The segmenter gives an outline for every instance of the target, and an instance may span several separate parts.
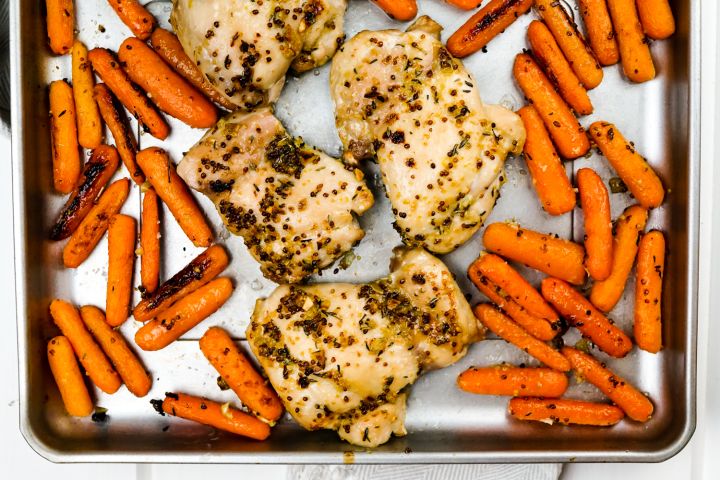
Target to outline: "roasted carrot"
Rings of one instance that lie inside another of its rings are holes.
[[[82,147],[91,149],[96,148],[101,144],[103,137],[103,128],[96,101],[93,97],[94,77],[91,65],[88,59],[88,50],[82,42],[75,40],[72,49],[72,75],[74,99],[77,113],[78,142]]]
[[[107,323],[113,327],[117,327],[126,321],[129,316],[132,291],[132,279],[135,256],[136,222],[134,218],[125,215],[117,214],[110,219],[108,231],[108,274],[106,304]]]
[[[482,2],[482,0],[445,0],[450,4],[462,9],[467,10],[471,10],[477,8]]]
[[[63,252],[63,262],[66,268],[75,268],[82,264],[92,252],[106,231],[111,217],[118,213],[128,196],[130,184],[128,179],[124,178],[116,181],[105,189],[101,196],[82,221],[65,246]]]
[[[632,342],[626,334],[613,324],[584,297],[569,285],[561,280],[553,278],[547,278],[542,282],[541,289],[544,297],[567,319],[571,326],[575,327],[586,337],[593,341],[601,350],[610,355],[619,358],[623,357],[632,349]]]
[[[400,21],[405,21],[412,20],[417,14],[417,5],[416,0],[371,0],[377,5],[393,19]]]
[[[56,299],[50,304],[50,311],[52,318],[63,334],[70,342],[77,357],[94,384],[103,391],[109,394],[115,393],[121,386],[120,378],[117,374],[101,349],[85,327],[76,308],[65,301]]]
[[[219,245],[213,245],[194,259],[171,278],[165,282],[151,295],[141,301],[134,309],[134,316],[137,321],[147,321],[157,316],[178,300],[201,287],[219,275],[228,265],[229,259],[223,247]]]
[[[509,414],[518,420],[531,421],[537,421],[545,423],[567,425],[572,424],[598,426],[612,426],[624,418],[625,414],[620,408],[606,404],[566,399],[530,398],[514,398],[509,401],[508,410]]]
[[[653,79],[656,73],[650,50],[639,20],[635,0],[607,0],[607,5],[609,10],[616,35],[624,74],[633,82],[645,82]]]
[[[559,397],[564,394],[568,385],[568,380],[566,374],[547,368],[522,368],[504,365],[478,368],[472,367],[460,374],[457,379],[458,386],[463,390],[471,393],[491,395]]]
[[[166,414],[180,417],[189,420],[211,426],[218,429],[257,440],[265,440],[270,434],[270,426],[254,417],[232,407],[202,398],[184,394],[166,393],[166,397],[162,404],[162,409]]]
[[[602,69],[573,20],[569,16],[560,2],[556,0],[535,0],[535,5],[540,15],[556,40],[560,48],[571,65],[573,70],[586,89],[593,89],[601,83],[603,76]]]
[[[167,206],[182,229],[196,247],[207,247],[213,242],[213,234],[204,217],[204,213],[200,208],[183,180],[176,172],[175,168],[166,152],[159,148],[153,147],[140,151],[137,156],[138,163],[158,195]]]
[[[61,193],[70,193],[76,184],[81,170],[81,160],[77,136],[76,113],[72,86],[63,80],[51,82],[49,92],[50,116],[50,122],[54,188]]]
[[[561,371],[568,371],[570,366],[566,359],[556,350],[531,335],[520,327],[498,310],[489,304],[479,304],[474,310],[476,316],[480,321],[484,325],[494,333],[509,342],[536,358],[549,367]]]
[[[146,180],[136,161],[137,145],[134,137],[130,130],[125,116],[122,109],[118,108],[116,100],[109,88],[104,84],[97,84],[94,89],[94,95],[102,117],[110,130],[121,158],[131,177],[137,184],[141,185]]]
[[[169,126],[142,90],[130,80],[129,76],[122,68],[114,54],[109,50],[102,48],[96,48],[90,51],[88,55],[94,70],[120,101],[139,121],[153,136],[161,140],[166,139],[170,132]]]
[[[649,352],[656,353],[661,349],[662,339],[661,307],[662,301],[662,284],[665,262],[665,240],[661,231],[653,230],[642,237],[639,244],[638,251],[634,322],[634,336],[638,347]]]
[[[657,40],[665,39],[671,36],[675,31],[675,23],[672,11],[668,0],[636,0],[636,4],[640,21],[644,31],[650,38]]]
[[[655,208],[663,202],[665,192],[661,181],[655,172],[645,159],[636,150],[632,142],[628,142],[615,125],[607,122],[598,121],[591,124],[589,130],[592,138],[633,195],[644,208]]]
[[[134,35],[143,40],[147,40],[150,36],[157,23],[154,17],[149,13],[147,9],[136,0],[108,0],[108,2],[115,11],[123,23],[130,28]]]
[[[144,295],[151,294],[156,291],[159,281],[160,257],[160,231],[159,208],[157,195],[153,189],[148,189],[145,193],[142,201],[141,224],[140,238],[141,252],[141,283]]]
[[[631,419],[642,422],[649,420],[654,410],[653,406],[649,399],[628,382],[608,369],[596,359],[591,356],[571,347],[564,347],[561,352],[570,360],[573,370],[583,378],[597,387],[628,415]]]
[[[513,69],[514,76],[528,101],[537,111],[545,124],[552,139],[559,152],[564,158],[573,159],[584,155],[590,149],[590,143],[584,130],[566,103],[555,90],[550,81],[531,57],[526,54],[517,54]]]
[[[250,411],[267,421],[274,422],[279,419],[283,411],[282,403],[275,392],[255,369],[224,330],[218,327],[211,327],[202,337],[199,342],[201,351],[243,403]]]
[[[584,218],[585,239],[584,244],[586,252],[585,265],[590,276],[595,280],[601,281],[607,279],[612,270],[613,246],[611,215],[609,194],[602,180],[593,169],[583,168],[577,172],[576,177]]]
[[[144,350],[149,351],[159,350],[166,347],[220,308],[230,296],[233,290],[232,282],[227,278],[222,277],[214,280],[203,286],[179,300],[153,320],[147,323],[137,331],[135,338],[136,344]]]
[[[204,95],[173,70],[148,46],[141,40],[132,37],[126,39],[120,46],[118,53],[119,58],[131,79],[148,93],[151,97],[153,102],[163,111],[194,128],[211,128],[217,121],[217,109]]]
[[[594,53],[600,64],[606,66],[616,64],[619,60],[619,52],[613,27],[607,7],[606,0],[579,0],[580,11],[584,22],[590,45]]]
[[[47,352],[50,368],[59,390],[68,415],[82,417],[90,415],[93,411],[93,404],[86,386],[72,347],[68,339],[63,336],[58,336],[50,340],[47,346]]]
[[[91,209],[102,188],[107,184],[119,166],[119,157],[115,148],[107,145],[101,145],[93,151],[89,160],[84,167],[83,173],[50,232],[49,238],[56,241],[67,238],[74,232]]]
[[[644,229],[648,218],[648,211],[639,206],[635,205],[627,208],[616,222],[613,246],[613,256],[611,273],[605,280],[594,283],[590,294],[590,300],[596,307],[605,312],[609,312],[619,300],[624,290],[637,253],[639,236]]]
[[[457,57],[465,57],[480,50],[495,37],[511,25],[521,15],[527,13],[533,4],[533,0],[491,0],[487,5],[477,12],[450,37],[447,42],[447,47],[451,54]]]
[[[110,360],[130,392],[137,397],[143,397],[148,393],[151,387],[152,381],[138,358],[130,348],[122,335],[108,324],[101,310],[93,306],[85,306],[80,309],[81,317],[86,327],[94,337]]]
[[[486,249],[504,257],[565,280],[574,284],[582,284],[585,279],[585,270],[583,265],[584,253],[584,248],[576,243],[559,238],[555,235],[541,233],[505,223],[493,223],[486,228],[483,237],[483,242]]]
[[[47,25],[47,33],[50,47],[53,53],[60,55],[64,55],[70,52],[73,44],[74,36],[74,26],[75,22],[74,13],[74,4],[73,0],[45,0],[47,13],[46,19]]]
[[[560,215],[572,211],[576,204],[576,196],[561,160],[556,151],[540,116],[534,106],[525,106],[518,111],[526,130],[526,140],[523,150],[524,158],[531,175],[533,184],[543,209],[551,215]]]

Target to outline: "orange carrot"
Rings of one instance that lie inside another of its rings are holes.
[[[665,261],[665,240],[661,231],[653,230],[641,238],[638,249],[637,274],[635,299],[634,332],[635,341],[641,349],[651,352],[656,353],[661,349],[662,339],[661,306],[662,302],[662,284]]]
[[[147,40],[155,27],[157,23],[154,17],[136,0],[108,0],[108,2],[115,11],[123,23],[130,28],[134,35],[143,40]]]
[[[607,66],[616,64],[619,60],[619,53],[614,31],[608,10],[606,0],[579,0],[580,10],[588,36],[588,40],[595,55],[601,65]]]
[[[135,219],[126,215],[116,214],[110,220],[108,232],[108,274],[106,304],[107,323],[114,328],[123,324],[129,316],[130,304],[132,293],[132,279],[135,256],[136,224]]]
[[[610,426],[614,425],[624,418],[625,414],[622,410],[612,405],[575,400],[563,399],[531,398],[514,398],[509,401],[508,411],[510,415],[519,420],[530,421],[536,421],[553,424],[558,423],[564,425],[573,424],[599,426]]]
[[[168,207],[182,229],[196,247],[207,247],[212,243],[213,234],[204,217],[203,213],[183,180],[176,172],[175,168],[166,152],[158,147],[152,147],[138,152],[137,159],[138,163],[159,196]]]
[[[450,4],[462,9],[467,10],[472,10],[478,7],[482,2],[482,0],[445,0]]]
[[[405,21],[412,20],[417,14],[417,5],[416,0],[371,0],[377,5],[393,19],[400,21]]]
[[[592,138],[633,195],[644,208],[655,208],[663,202],[665,192],[661,181],[656,173],[648,163],[636,150],[633,143],[627,141],[615,125],[607,122],[598,121],[591,124],[589,131]]]
[[[154,190],[150,189],[145,192],[142,203],[140,243],[142,252],[141,257],[141,282],[144,294],[152,294],[157,288],[159,280],[160,258],[160,232],[159,209],[157,195]]]
[[[480,50],[495,37],[506,29],[521,15],[527,13],[533,4],[533,0],[491,0],[487,5],[477,12],[450,37],[447,42],[447,47],[451,54],[457,57],[465,57]]]
[[[139,329],[135,336],[135,343],[144,350],[151,351],[159,350],[166,347],[220,308],[232,294],[233,289],[232,282],[227,278],[220,278],[212,281],[179,300],[155,319],[149,322]]]
[[[82,417],[90,415],[93,411],[93,404],[88,391],[71,345],[68,339],[63,336],[58,336],[50,340],[47,346],[47,354],[52,373],[61,395],[67,413],[72,416]]]
[[[56,299],[50,304],[50,313],[55,323],[70,342],[77,357],[94,384],[106,393],[111,394],[116,392],[121,386],[120,378],[115,371],[105,355],[85,327],[76,308],[65,301]]]
[[[534,186],[543,209],[551,215],[560,215],[572,211],[576,204],[576,196],[561,160],[556,151],[540,116],[534,106],[525,106],[517,112],[522,119],[526,132],[526,140],[523,151],[525,160],[531,175]]]
[[[565,282],[554,278],[546,278],[542,283],[541,287],[543,295],[568,321],[570,325],[576,327],[583,335],[591,340],[603,351],[612,356],[619,358],[623,357],[632,349],[632,342],[628,336],[611,322],[578,292]]]
[[[567,159],[573,159],[584,155],[590,148],[589,141],[585,132],[568,106],[553,87],[550,81],[531,57],[526,54],[517,54],[513,69],[513,74],[528,101],[536,108],[560,154]]]
[[[251,412],[269,422],[274,422],[279,419],[283,411],[282,403],[275,392],[255,369],[224,330],[218,327],[210,327],[199,341],[200,349],[231,389],[235,392],[242,402]]]
[[[152,381],[137,357],[132,351],[121,334],[110,326],[106,321],[102,311],[95,306],[85,306],[80,309],[81,316],[85,325],[107,355],[130,392],[137,397],[143,397],[148,393],[151,387]]]
[[[486,228],[483,237],[483,242],[486,249],[504,257],[565,280],[571,283],[581,285],[585,279],[585,270],[583,265],[584,253],[584,248],[576,243],[558,238],[557,235],[545,234],[522,228],[518,226],[505,223],[493,223]]]
[[[654,410],[653,406],[649,399],[624,379],[615,374],[593,357],[578,350],[570,347],[564,347],[561,352],[571,361],[573,370],[583,378],[597,387],[628,415],[631,419],[642,422],[649,420]]]
[[[536,358],[549,367],[561,371],[568,371],[570,366],[566,359],[556,350],[532,336],[498,310],[488,304],[479,304],[474,310],[476,316],[487,328],[500,337]]]
[[[576,176],[584,218],[585,239],[584,243],[586,251],[585,265],[591,277],[596,280],[601,281],[607,279],[612,269],[613,245],[611,215],[609,194],[602,180],[593,169],[583,168],[578,171]]]
[[[72,75],[74,99],[77,112],[77,120],[78,140],[80,145],[85,148],[97,148],[101,144],[103,137],[103,127],[97,105],[93,97],[94,75],[88,57],[88,50],[82,42],[75,40],[72,50]]]
[[[637,0],[636,4],[640,21],[644,31],[650,38],[657,40],[665,39],[671,36],[675,31],[675,23],[671,8],[668,0]]]
[[[49,92],[51,141],[52,151],[54,188],[61,193],[70,193],[76,184],[81,170],[81,160],[77,136],[76,113],[72,87],[64,80],[51,82]]]
[[[74,36],[74,5],[72,0],[45,0],[47,13],[46,19],[47,25],[47,33],[49,41],[49,45],[53,53],[60,55],[64,55],[70,52],[73,44]]]
[[[656,73],[649,47],[646,41],[638,15],[635,0],[607,0],[607,4],[615,31],[620,53],[620,56],[624,74],[633,82],[645,82],[653,79]]]
[[[63,252],[63,262],[66,268],[75,268],[82,264],[92,252],[108,228],[110,218],[119,212],[128,196],[130,184],[128,179],[123,178],[108,186],[95,204],[82,221],[65,246]]]
[[[457,381],[459,388],[467,392],[478,394],[493,395],[526,396],[558,397],[564,394],[568,385],[568,380],[566,374],[547,368],[522,368],[505,365],[479,368],[475,367],[470,368],[459,375]]]
[[[266,439],[270,434],[270,428],[267,424],[256,418],[232,407],[202,398],[184,394],[166,393],[166,397],[162,404],[162,409],[166,414],[176,416],[210,426],[239,435],[261,441]]]

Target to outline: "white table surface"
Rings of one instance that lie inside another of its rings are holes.
[[[711,316],[720,310],[720,296],[710,294],[720,289],[720,197],[720,167],[715,167],[715,137],[720,134],[720,114],[717,78],[718,55],[720,51],[717,47],[720,12],[715,1],[703,1],[702,136],[701,185],[700,277],[698,341],[698,418],[696,432],[688,446],[672,459],[660,464],[570,464],[565,466],[562,478],[589,480],[613,478],[624,478],[664,480],[677,479],[709,480],[720,478],[720,455],[716,452],[720,441],[720,368],[720,349],[708,347],[720,344],[720,324]],[[170,478],[174,480],[197,479],[209,475],[231,475],[246,479],[285,480],[287,466],[183,465],[57,465],[44,460],[29,447],[19,432],[18,390],[12,237],[7,226],[12,225],[10,146],[7,132],[3,131],[0,137],[0,222],[6,232],[0,238],[0,275],[0,304],[5,312],[0,333],[0,473],[0,478],[38,478],[51,475],[54,480],[79,479],[98,477],[104,480],[151,480]]]

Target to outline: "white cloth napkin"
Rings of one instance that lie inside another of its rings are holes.
[[[496,464],[484,464],[466,465],[343,465],[335,466],[313,465],[293,465],[288,468],[287,480],[557,480],[562,472],[562,464],[520,464],[516,465]]]

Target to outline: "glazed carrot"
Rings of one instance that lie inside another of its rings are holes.
[[[477,8],[482,2],[482,0],[445,0],[450,4],[462,9],[467,10],[471,10]]]
[[[557,87],[558,91],[571,108],[579,115],[588,115],[592,113],[593,107],[587,92],[567,61],[551,33],[542,21],[532,21],[529,26],[527,32],[529,42],[533,53],[537,61],[543,68],[547,76]]]
[[[82,264],[92,252],[106,231],[111,217],[119,212],[128,196],[130,184],[128,179],[123,178],[108,186],[95,204],[82,221],[65,246],[63,252],[63,262],[66,268],[75,268]]]
[[[540,116],[535,108],[530,105],[522,108],[517,112],[522,119],[526,132],[526,140],[523,150],[525,161],[532,178],[532,182],[543,209],[551,215],[560,215],[572,211],[576,204],[576,196],[561,160],[556,151]]]
[[[579,0],[580,11],[584,22],[589,42],[594,53],[600,64],[607,66],[616,64],[619,60],[619,52],[613,27],[607,7],[606,0]]]
[[[533,0],[492,0],[476,13],[447,40],[447,47],[451,54],[457,57],[465,57],[480,50],[496,36],[505,30],[521,15],[527,13],[533,4]]]
[[[574,284],[583,284],[585,277],[585,270],[583,265],[584,253],[584,248],[576,243],[559,238],[555,235],[541,233],[505,223],[493,223],[486,228],[483,237],[483,242],[486,249],[504,257],[565,280]]]
[[[509,414],[518,420],[531,421],[539,421],[545,423],[568,425],[570,424],[600,426],[610,426],[614,425],[624,418],[625,414],[620,408],[606,404],[566,399],[530,398],[514,398],[509,401],[508,410]]]
[[[45,0],[47,13],[46,19],[47,25],[47,33],[51,50],[58,55],[64,55],[70,52],[73,44],[74,36],[74,5],[72,0]]]
[[[136,332],[135,339],[136,344],[144,350],[149,351],[159,350],[169,345],[220,308],[232,294],[233,288],[231,281],[227,278],[218,278],[203,286],[179,300],[155,319],[147,323]]]
[[[632,342],[626,334],[613,324],[584,297],[569,285],[561,280],[553,278],[546,278],[542,283],[541,288],[543,295],[568,321],[570,325],[575,327],[586,337],[593,341],[601,350],[610,355],[619,358],[623,357],[632,349]]]
[[[90,397],[72,347],[68,339],[63,336],[58,336],[50,340],[47,346],[47,352],[50,368],[59,390],[66,410],[69,415],[80,417],[89,416],[93,411],[93,403]]]
[[[93,306],[83,306],[80,310],[81,317],[86,327],[94,337],[109,358],[130,392],[137,397],[143,397],[148,393],[151,387],[152,381],[137,357],[130,348],[122,335],[108,324],[101,310]]]
[[[82,42],[76,40],[73,45],[72,52],[72,75],[74,99],[77,112],[78,143],[85,148],[96,148],[101,144],[103,137],[103,127],[97,105],[93,97],[94,75],[88,57],[88,50]]]
[[[665,262],[665,240],[661,231],[653,230],[642,237],[639,244],[638,251],[634,322],[634,336],[639,348],[656,354],[661,348],[662,338],[661,308],[662,298],[662,284]]]
[[[141,301],[135,308],[133,312],[136,321],[147,321],[160,314],[178,300],[201,287],[219,275],[228,265],[229,259],[223,247],[219,245],[213,245],[195,258],[186,266],[163,284],[151,295]]]
[[[560,154],[567,159],[572,159],[582,156],[589,150],[590,146],[586,133],[566,103],[555,90],[550,81],[531,57],[526,54],[517,54],[513,69],[514,76],[528,101],[536,109],[543,121]]]
[[[113,327],[117,327],[126,321],[130,313],[130,304],[132,293],[132,279],[135,256],[136,224],[135,219],[126,215],[116,214],[110,219],[108,231],[108,274],[106,304],[107,323]]]
[[[549,367],[561,371],[568,371],[570,366],[566,359],[556,350],[532,336],[495,308],[488,304],[479,304],[474,310],[476,316],[487,328],[500,337],[536,358]]]
[[[615,374],[593,357],[574,348],[564,347],[561,352],[570,360],[573,370],[587,381],[596,386],[630,417],[631,419],[642,422],[649,420],[654,410],[653,406],[649,399],[624,379]]]
[[[671,8],[668,0],[636,0],[636,4],[640,21],[644,31],[650,38],[657,40],[665,39],[671,36],[675,31],[675,23]]]
[[[94,96],[98,105],[100,112],[112,135],[121,158],[131,177],[137,184],[141,185],[146,180],[136,162],[136,158],[137,147],[135,139],[129,128],[128,124],[122,109],[117,106],[116,100],[109,88],[104,84],[95,85],[94,92]]]
[[[109,3],[124,24],[130,28],[134,35],[143,40],[147,40],[155,27],[157,23],[154,17],[136,0],[108,0]]]
[[[120,60],[131,79],[148,93],[151,97],[153,102],[163,111],[194,128],[211,128],[217,121],[217,109],[204,95],[173,70],[148,46],[141,40],[132,37],[127,39],[121,44],[118,54]]]
[[[217,327],[210,327],[199,341],[200,349],[231,389],[235,392],[242,402],[251,412],[269,422],[276,422],[283,413],[282,403],[275,392],[255,369],[224,330]]]
[[[120,101],[139,121],[153,136],[161,140],[166,139],[170,131],[169,127],[165,120],[141,89],[131,81],[128,75],[122,68],[119,62],[111,51],[103,48],[96,48],[90,51],[88,55],[94,70]]]
[[[590,276],[597,281],[606,280],[612,271],[613,245],[611,215],[609,194],[602,180],[593,169],[583,168],[577,172],[576,176],[584,218],[585,239],[584,244],[586,252],[585,265]]]
[[[228,100],[213,87],[191,58],[185,52],[180,42],[175,34],[162,28],[156,28],[153,32],[150,39],[151,45],[155,52],[180,75],[192,84],[195,88],[199,90],[207,97],[217,104],[228,110],[234,110],[239,107]]]
[[[656,73],[649,47],[646,41],[638,16],[635,0],[607,0],[607,4],[612,20],[619,48],[621,61],[624,73],[632,82],[645,82],[653,79]]]
[[[143,294],[152,294],[157,288],[159,280],[160,258],[160,232],[159,209],[157,195],[154,190],[150,189],[145,192],[142,203],[141,221],[140,242],[142,252],[141,257],[141,283],[143,290]]]
[[[176,172],[175,168],[166,152],[158,147],[152,147],[138,152],[137,159],[138,163],[158,195],[167,206],[182,229],[196,247],[207,247],[212,243],[213,234],[204,217],[203,213],[183,180]]]
[[[611,274],[604,280],[594,283],[590,294],[590,301],[600,310],[608,312],[616,305],[622,295],[637,253],[639,236],[644,229],[648,218],[648,211],[639,206],[635,205],[627,208],[617,221],[615,225],[615,235],[613,245],[613,257]]]
[[[457,379],[458,387],[467,392],[478,394],[493,395],[559,397],[563,395],[568,385],[568,380],[566,374],[547,368],[522,368],[504,365],[478,368],[472,367],[460,374]]]
[[[572,19],[568,15],[561,3],[556,0],[535,0],[535,5],[537,10],[554,37],[578,78],[587,89],[593,89],[601,83],[603,76],[602,69]]]
[[[260,420],[237,409],[230,407],[226,404],[222,405],[216,402],[205,399],[184,394],[166,393],[166,397],[162,404],[163,411],[168,414],[214,427],[218,429],[257,440],[265,440],[270,434],[270,427]]]
[[[101,349],[85,327],[76,308],[65,301],[56,299],[50,304],[50,311],[52,318],[63,334],[70,342],[77,357],[94,384],[106,393],[111,394],[116,392],[121,386],[120,378],[117,374]]]
[[[417,14],[417,5],[416,0],[371,0],[392,18],[399,21],[405,21],[412,20]]]
[[[633,195],[644,208],[655,208],[663,202],[665,192],[661,181],[655,172],[645,159],[636,150],[633,144],[627,141],[615,125],[607,122],[598,121],[591,124],[589,130],[592,138]]]
[[[67,238],[74,232],[91,209],[102,188],[107,184],[119,166],[119,157],[115,148],[107,145],[101,145],[93,151],[89,160],[84,167],[83,173],[50,232],[49,238],[56,241]]]
[[[77,136],[76,113],[72,87],[63,80],[51,82],[49,92],[51,141],[53,165],[53,176],[54,188],[61,193],[70,193],[76,184],[81,170],[81,160]]]

